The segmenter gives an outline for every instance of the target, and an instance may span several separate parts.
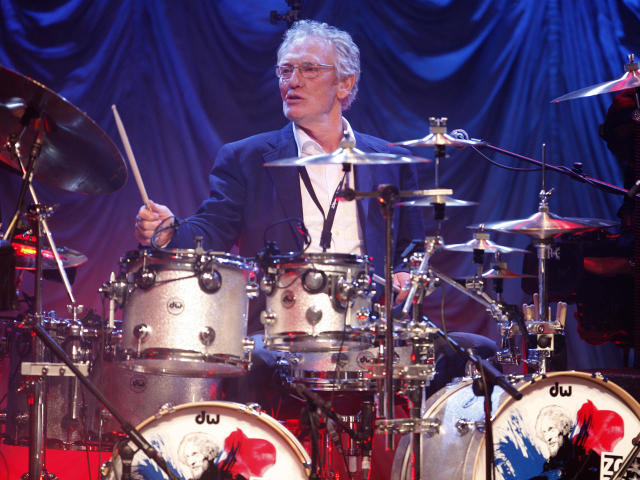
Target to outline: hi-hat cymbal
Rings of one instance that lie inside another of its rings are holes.
[[[518,248],[499,245],[489,239],[489,234],[485,232],[476,232],[473,237],[473,239],[465,243],[446,245],[443,248],[444,250],[460,252],[473,252],[476,250],[482,250],[486,253],[499,253],[503,254],[510,253],[529,253],[528,250]]]
[[[13,237],[12,245],[16,253],[16,269],[29,270],[35,270],[36,266],[36,247],[33,237],[24,235]],[[88,262],[88,257],[77,251],[67,247],[57,247],[58,253],[62,261],[64,269],[81,266]],[[43,270],[57,270],[57,265],[52,251],[48,249],[43,249],[42,253],[43,257]]]
[[[498,267],[497,265],[492,268],[484,272],[482,275],[483,278],[492,279],[505,279],[528,278],[534,278],[537,276],[532,274],[528,274],[518,273],[511,270],[506,267]]]
[[[68,191],[92,194],[113,192],[123,186],[127,177],[127,171],[122,156],[113,142],[96,123],[66,100],[38,82],[6,68],[0,66],[0,145],[6,145],[12,136],[21,134],[20,143],[22,161],[26,165],[40,126],[45,129],[35,171],[35,178]],[[6,149],[1,149],[0,160],[17,173],[22,175],[18,163]]]
[[[472,206],[477,205],[477,202],[462,200],[450,197],[453,192],[451,189],[429,189],[431,190],[415,191],[416,196],[422,196],[422,198],[397,203],[397,206],[428,207],[433,207],[437,205],[444,205],[450,207]]]
[[[544,240],[563,234],[611,227],[618,223],[609,220],[593,218],[583,218],[561,217],[547,211],[539,211],[527,218],[483,224],[482,227],[487,230],[496,231],[507,233],[517,233],[527,235],[530,237]],[[480,226],[476,225],[469,228],[477,228]]]
[[[467,139],[462,139],[456,138],[446,133],[431,133],[422,138],[397,142],[389,144],[390,146],[416,147],[451,146],[451,147],[462,148],[469,146],[483,145],[487,143],[481,140]]]
[[[291,166],[299,166],[329,164],[375,165],[394,164],[403,164],[426,163],[430,162],[431,160],[421,157],[388,153],[364,152],[354,147],[354,142],[347,141],[343,141],[338,149],[330,153],[300,157],[295,157],[273,161],[263,164],[268,167]]]
[[[640,71],[638,67],[638,63],[634,61],[634,54],[629,55],[629,63],[625,65],[625,73],[619,78],[573,91],[552,100],[553,104],[563,101],[597,95],[605,93],[613,92],[640,87]]]

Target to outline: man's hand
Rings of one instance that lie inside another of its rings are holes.
[[[169,218],[173,217],[173,213],[166,206],[150,201],[150,209],[143,205],[139,210],[136,217],[135,230],[135,234],[136,238],[141,245],[146,246],[151,245],[151,240],[155,231],[161,226],[167,226],[171,224]],[[166,246],[171,240],[173,233],[173,229],[167,229],[155,236],[155,244],[160,247]]]
[[[411,274],[408,272],[398,272],[392,275],[393,289],[398,291],[394,301],[394,306],[404,302],[408,295],[410,288],[411,278]]]

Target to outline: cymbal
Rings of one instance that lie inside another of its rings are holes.
[[[463,148],[469,146],[483,145],[487,143],[481,140],[467,139],[462,139],[456,138],[446,133],[431,133],[424,137],[419,139],[402,141],[388,144],[392,146],[415,147],[449,146],[459,148]]]
[[[546,211],[539,211],[527,218],[483,224],[484,229],[489,230],[507,233],[517,233],[527,235],[531,237],[544,240],[563,234],[611,227],[618,223],[603,219],[587,218],[562,217]],[[477,225],[469,228],[478,228]]]
[[[625,73],[619,78],[580,89],[574,91],[561,96],[553,100],[552,103],[556,103],[567,100],[586,97],[640,87],[640,71],[637,64],[634,60],[634,56],[632,53],[629,57],[629,63],[625,65]]]
[[[97,124],[65,99],[38,82],[6,68],[0,66],[0,145],[7,144],[12,135],[19,135],[24,131],[20,140],[22,161],[26,165],[40,126],[45,129],[35,171],[35,178],[68,191],[91,194],[108,193],[118,190],[126,182],[127,172],[123,158],[114,143]],[[5,148],[0,153],[0,160],[18,174],[22,174],[17,161]]]
[[[329,164],[374,165],[427,163],[432,160],[421,157],[388,153],[364,152],[354,147],[354,142],[347,141],[343,141],[338,149],[330,153],[300,157],[295,157],[277,160],[263,164],[269,167],[273,166],[277,167],[282,166],[299,166]]]
[[[397,203],[397,206],[429,207],[432,207],[436,205],[443,205],[451,207],[473,206],[478,204],[476,202],[461,200],[448,196],[454,192],[450,189],[429,189],[431,190],[416,191],[416,196],[424,196],[421,198]]]
[[[488,270],[482,274],[482,278],[493,279],[505,279],[528,278],[535,278],[537,275],[518,273],[513,271],[509,269],[505,266],[503,267],[496,265],[493,266],[495,267]]]
[[[500,253],[504,254],[509,253],[529,253],[528,250],[512,247],[503,246],[491,241],[489,238],[489,234],[485,232],[476,232],[473,239],[465,243],[459,244],[444,245],[444,250],[460,252],[473,252],[476,250],[482,250],[486,253]]]
[[[12,245],[16,253],[16,269],[29,270],[35,270],[36,252],[35,239],[31,236],[21,235],[13,238]],[[83,265],[88,262],[88,257],[77,251],[67,247],[58,247],[57,250],[65,269]],[[43,249],[43,270],[57,270],[57,265],[52,251],[48,249]]]

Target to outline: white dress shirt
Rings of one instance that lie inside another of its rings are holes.
[[[361,231],[357,216],[357,206],[356,201],[339,201],[331,231],[331,245],[327,252],[339,253],[362,254],[364,250]],[[307,165],[306,167],[314,192],[324,211],[327,216],[335,190],[344,174],[341,165]],[[301,192],[303,216],[303,221],[311,236],[312,242],[306,252],[321,252],[320,239],[324,221],[323,215],[312,198],[300,177],[299,186]],[[318,143],[312,139],[300,128],[294,124],[293,129],[299,157],[329,153],[324,151]],[[343,118],[343,129],[347,130],[350,138],[356,141],[352,130],[347,120]],[[349,174],[349,187],[354,188],[353,170]]]

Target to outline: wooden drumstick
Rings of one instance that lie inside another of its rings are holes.
[[[123,124],[118,113],[116,106],[112,104],[112,109],[118,130],[128,158],[131,169],[135,179],[143,201],[143,203],[148,210],[151,210],[151,205],[143,182],[132,150]]]

